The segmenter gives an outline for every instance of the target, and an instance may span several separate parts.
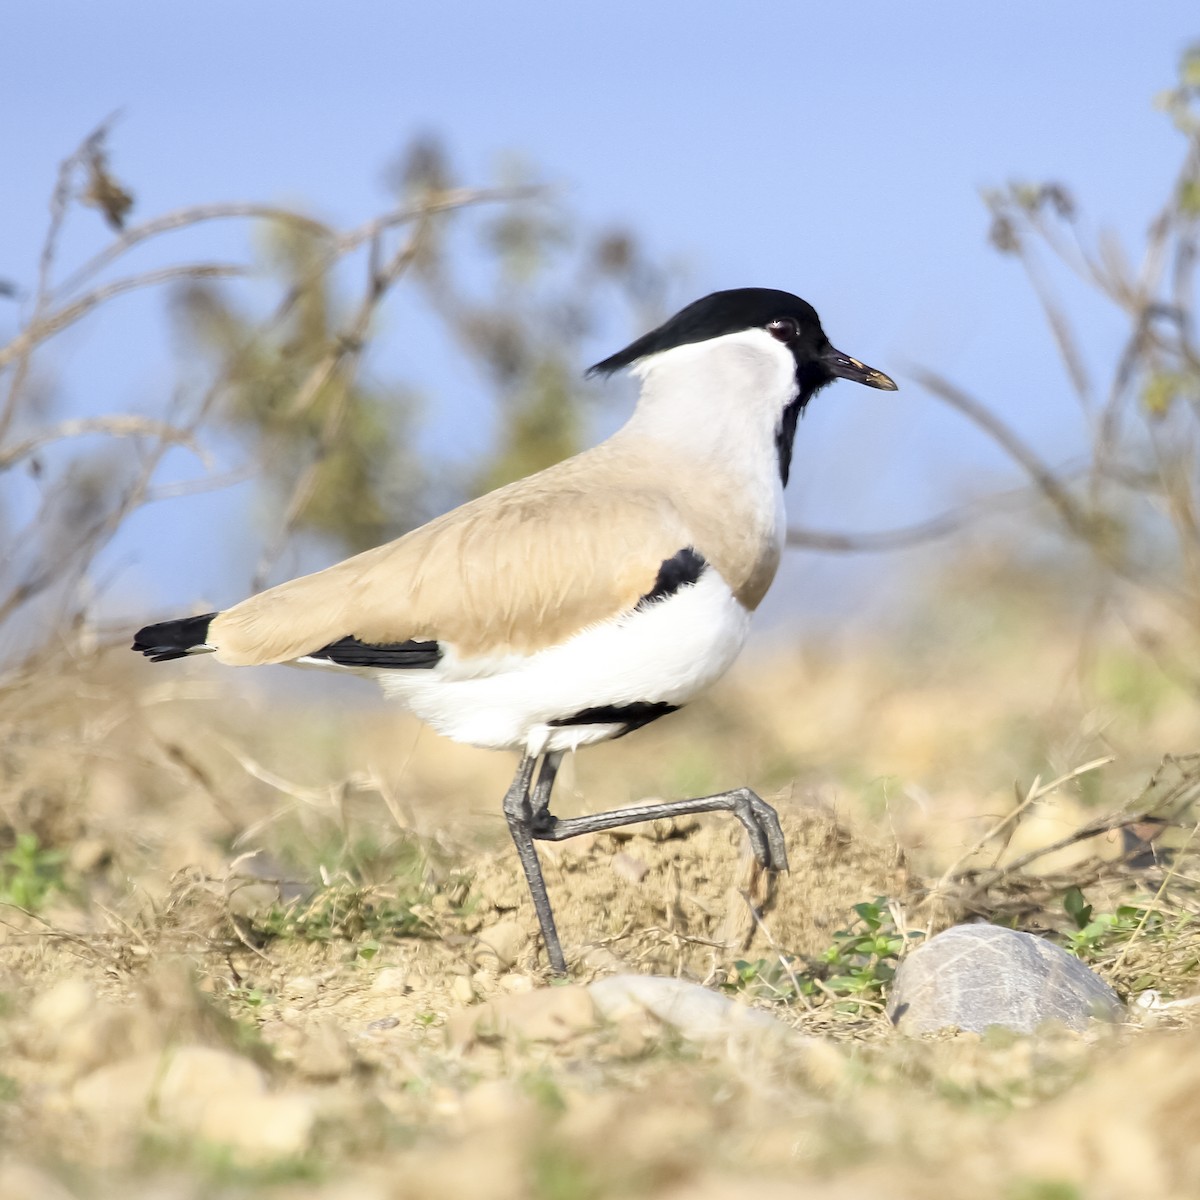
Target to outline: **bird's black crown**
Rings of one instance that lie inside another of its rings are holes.
[[[588,375],[609,375],[655,353],[754,328],[766,328],[776,322],[793,322],[795,336],[782,337],[799,362],[821,355],[829,346],[816,311],[807,302],[788,292],[765,288],[742,288],[715,292],[688,305],[665,322],[615,354],[590,367]]]

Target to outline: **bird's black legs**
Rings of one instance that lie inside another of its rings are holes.
[[[559,841],[584,834],[602,831],[661,818],[717,811],[733,812],[746,829],[755,858],[763,868],[775,871],[787,871],[788,865],[784,836],[775,810],[747,787],[700,798],[636,806],[604,813],[564,819],[556,818],[546,810],[534,813],[533,838],[538,840]]]
[[[504,798],[503,809],[531,894],[551,968],[556,974],[565,975],[567,970],[545,884],[541,867],[533,841],[535,820],[546,817],[550,793],[561,755],[551,753],[544,761],[531,805],[530,788],[537,757],[529,755],[523,756],[513,781]]]
[[[662,818],[717,811],[731,811],[745,827],[756,860],[765,870],[787,871],[788,863],[783,833],[775,810],[747,787],[705,797],[636,806],[605,813],[560,819],[549,813],[549,800],[563,753],[557,751],[546,755],[531,793],[536,756],[524,755],[504,800],[504,811],[529,887],[552,971],[563,976],[567,970],[534,840],[563,841],[573,837]]]
[[[546,754],[543,760],[536,784],[533,791],[531,805],[531,814],[535,828],[540,820],[548,811],[550,797],[564,752],[558,751]]]

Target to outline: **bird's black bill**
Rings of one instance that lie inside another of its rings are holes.
[[[897,384],[887,375],[831,347],[821,358],[831,375],[883,390],[893,391],[898,390]]]

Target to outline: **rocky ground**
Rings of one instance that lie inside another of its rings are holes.
[[[57,678],[13,700],[1,766],[9,840],[0,860],[0,1120],[2,1200],[190,1200],[194,1197],[421,1198],[784,1197],[994,1197],[998,1200],[1194,1196],[1199,1188],[1200,1029],[1191,1027],[1200,948],[1195,919],[1197,761],[1173,761],[1143,790],[1163,747],[1180,748],[1188,709],[1145,699],[1098,735],[1094,708],[1046,698],[1045,682],[1002,653],[973,676],[811,656],[746,675],[668,727],[592,752],[565,773],[558,808],[566,813],[756,781],[780,810],[794,869],[776,881],[757,873],[733,819],[707,816],[547,847],[547,877],[573,972],[566,983],[546,975],[534,919],[497,811],[509,763],[448,745],[373,709],[279,708],[269,693],[230,698],[199,672],[148,691],[117,669]],[[1050,939],[1090,966],[1127,1001],[1114,1023],[904,1037],[883,1013],[892,970],[939,928],[982,917]],[[1033,783],[1087,767],[1042,796]],[[1115,748],[1118,762],[1087,765]]]

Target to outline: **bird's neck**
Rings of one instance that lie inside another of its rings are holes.
[[[723,344],[680,347],[647,362],[641,371],[643,383],[637,407],[623,433],[655,443],[670,457],[688,462],[697,472],[715,468],[740,478],[748,487],[764,486],[773,493],[780,482],[780,458],[778,438],[783,413],[797,392],[790,356],[763,354],[754,346],[730,341]]]

